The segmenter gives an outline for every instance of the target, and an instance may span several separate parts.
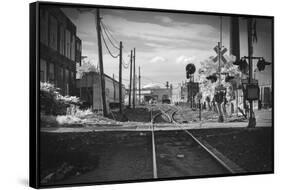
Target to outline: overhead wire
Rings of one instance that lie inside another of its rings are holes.
[[[104,29],[105,28],[108,32],[108,33],[111,37],[116,43],[119,43],[118,39],[117,41],[116,39],[112,34],[108,28],[106,24],[104,24],[101,20],[101,23]]]
[[[114,44],[109,36],[108,32],[103,23],[104,22],[101,22],[101,26],[102,26],[104,32],[112,46],[118,50],[120,50],[120,48],[115,44]]]
[[[105,40],[103,33],[101,33],[102,38],[106,48],[109,54],[114,58],[118,58],[119,57],[119,53],[118,55],[113,55],[113,54],[110,50]]]

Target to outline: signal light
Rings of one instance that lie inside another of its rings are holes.
[[[196,68],[194,64],[190,63],[191,64],[186,65],[186,72],[190,74],[194,74],[196,70]]]
[[[263,59],[265,58],[260,58],[258,62],[257,63],[257,67],[259,71],[263,71],[264,70],[266,65],[270,65],[272,63],[268,62],[267,62]]]

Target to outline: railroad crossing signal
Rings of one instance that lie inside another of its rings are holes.
[[[221,58],[221,59],[224,63],[224,65],[227,61],[223,55],[223,54],[227,52],[227,48],[222,48],[220,51],[220,47],[218,45],[214,47],[214,51],[216,52],[217,56],[214,58],[213,59],[214,62],[217,62],[219,58],[219,53]]]

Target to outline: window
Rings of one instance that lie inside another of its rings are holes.
[[[54,72],[55,74],[54,68],[54,64],[53,63],[49,63],[49,81],[50,83],[54,83],[55,77]]]
[[[57,69],[57,79],[56,77],[57,81],[57,84],[59,88],[62,88],[63,86],[63,69],[62,68],[58,66]]]
[[[42,9],[40,9],[40,42],[48,46],[48,12]]]
[[[66,53],[66,57],[70,59],[70,57],[71,51],[70,53],[71,49],[71,38],[70,40],[71,37],[70,32],[67,30],[65,30],[66,43],[65,41],[66,45],[66,51],[65,49]]]
[[[49,44],[52,49],[57,50],[57,32],[58,28],[57,30],[58,26],[57,21],[55,18],[56,17],[50,16],[50,35]]]
[[[69,83],[69,70],[67,69],[65,69],[65,83]]]
[[[60,26],[60,53],[63,55],[65,55],[65,30],[63,26]]]
[[[72,35],[71,44],[71,60],[75,61],[75,43],[76,39],[74,35]]]
[[[75,81],[74,75],[74,72],[70,72],[70,81],[73,86]]]
[[[76,63],[80,63],[81,65],[81,41],[77,36],[76,39],[76,50],[75,55],[76,53],[75,58]]]
[[[40,60],[40,81],[45,82],[47,81],[47,64],[45,60],[41,59]]]
[[[69,70],[67,69],[65,69],[65,94],[68,95],[69,95]]]

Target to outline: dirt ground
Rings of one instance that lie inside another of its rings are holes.
[[[244,128],[231,128],[209,129],[202,129],[190,130],[195,136],[199,138],[208,143],[224,155],[242,168],[248,172],[269,172],[273,171],[273,132],[272,128],[266,127],[261,127],[252,129]]]
[[[151,136],[149,132],[95,132],[89,133],[71,133],[57,134],[45,133],[41,134],[41,152],[40,157],[41,181],[42,185],[52,185],[78,183],[88,183],[108,181],[133,180],[142,179],[151,179],[152,175]]]
[[[109,131],[105,132],[53,133],[41,133],[40,142],[40,167],[41,173],[40,177],[42,185],[51,185],[81,183],[89,183],[107,181],[112,181],[146,179],[152,179],[152,169],[151,132],[140,132]],[[273,160],[272,128],[266,127],[264,128],[260,127],[255,129],[239,128],[201,129],[190,130],[194,135],[209,144],[235,163],[248,172],[269,172],[273,171]],[[176,149],[177,146],[181,147],[182,142],[177,142],[175,138],[170,139],[167,135],[162,138],[167,140],[174,144],[172,149],[168,147],[165,151],[158,147],[158,161],[163,161],[163,155],[172,155],[183,154],[182,149]],[[156,134],[156,142],[161,146],[165,144],[160,138]],[[176,164],[175,168],[181,169],[180,164]]]

